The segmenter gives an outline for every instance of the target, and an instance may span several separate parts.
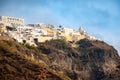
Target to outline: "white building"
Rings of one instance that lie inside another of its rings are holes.
[[[28,27],[32,27],[43,28],[47,26],[46,24],[42,23],[38,23],[34,24],[27,24]]]
[[[0,21],[4,23],[8,26],[15,26],[24,25],[24,19],[20,18],[11,17],[7,16],[0,16]]]
[[[34,28],[36,29],[33,29],[31,33],[33,36],[34,37],[39,37],[45,35],[47,35],[47,31],[46,31],[42,29]]]
[[[46,40],[57,39],[66,39],[66,41],[75,41],[86,38],[92,40],[96,40],[96,38],[92,36],[90,36],[87,32],[86,33],[82,27],[79,27],[81,28],[77,31],[76,31],[70,28],[65,28],[61,26],[58,27],[58,29],[55,25],[49,24],[40,23],[34,24],[29,24],[25,26],[24,23],[24,19],[12,17],[4,16],[0,16],[0,22],[2,22],[1,26],[0,24],[0,29],[4,31],[3,32],[7,33],[9,36],[13,38],[17,41],[21,43],[29,43],[31,45],[35,45],[35,42],[45,42]]]
[[[65,34],[65,36],[69,36],[74,32],[73,29],[69,28],[64,28],[63,30]]]

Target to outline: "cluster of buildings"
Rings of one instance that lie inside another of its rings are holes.
[[[67,41],[78,41],[78,40],[86,38],[92,40],[96,40],[96,38],[87,34],[88,33],[84,31],[82,27],[80,27],[78,31],[74,30],[70,28],[66,28],[61,26],[57,26],[50,24],[39,23],[35,24],[30,24],[24,25],[24,19],[12,17],[4,16],[0,16],[0,32],[3,32],[7,34],[11,37],[15,39],[17,41],[21,43],[28,43],[28,44],[36,46],[36,44],[34,43],[39,42],[45,42],[46,40],[57,39],[65,39]]]

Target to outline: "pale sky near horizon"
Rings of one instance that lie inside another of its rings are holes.
[[[63,25],[61,26],[72,28],[77,30],[80,26],[84,26],[83,27],[88,33],[101,39],[113,46],[119,51],[120,51],[120,36],[119,38],[120,32],[120,1],[118,0],[0,0],[0,16],[8,16],[24,18],[26,24],[31,23],[36,23],[40,22],[45,23],[50,23],[56,25]]]

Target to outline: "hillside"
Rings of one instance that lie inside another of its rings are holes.
[[[31,54],[35,54],[31,52],[33,51],[31,51],[26,47],[22,45],[21,45],[6,35],[4,33],[1,38],[0,36],[0,80],[69,80],[69,78],[64,76],[64,75],[59,74],[42,63],[37,61],[36,59],[32,58]]]
[[[81,40],[76,43],[67,43],[66,41],[62,40],[54,40],[48,41],[44,43],[40,43],[38,48],[42,53],[46,54],[49,58],[50,62],[49,66],[54,69],[61,72],[61,71],[65,74],[69,76],[72,80],[120,80],[120,58],[116,50],[111,46],[102,41],[91,41],[86,39],[82,39],[84,40]],[[71,44],[74,45],[72,44],[76,45],[76,47],[72,47]]]
[[[37,43],[38,47],[29,46],[28,44],[21,44],[17,42],[6,35],[4,33],[1,37],[0,35],[0,80],[47,80],[94,80],[120,80],[120,58],[116,50],[111,46],[102,41],[97,41],[99,40],[93,41],[85,39],[79,41],[75,43],[76,42],[67,42],[63,40],[59,40],[61,39],[47,41],[43,43]]]

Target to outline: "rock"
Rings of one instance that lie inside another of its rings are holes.
[[[118,78],[120,78],[120,73],[118,74],[114,74],[114,71],[115,73],[117,69],[119,73],[120,71],[119,66],[120,62],[120,58],[116,50],[111,46],[102,41],[94,40],[91,41],[91,40],[84,39],[79,41],[76,44],[80,46],[74,48],[68,45],[68,43],[63,41],[56,40],[48,41],[50,42],[45,42],[43,47],[41,44],[38,44],[38,48],[43,54],[45,49],[47,52],[47,48],[45,47],[44,46],[49,46],[48,50],[49,52],[48,54],[44,53],[49,57],[50,63],[50,65],[48,65],[53,67],[50,67],[58,71],[61,70],[73,80],[107,80],[111,79],[114,80]],[[58,66],[57,68],[53,66]],[[113,76],[117,75],[116,76],[116,77]],[[60,46],[63,45],[65,46]],[[111,77],[112,75],[112,79]]]

